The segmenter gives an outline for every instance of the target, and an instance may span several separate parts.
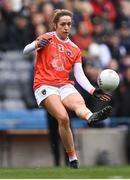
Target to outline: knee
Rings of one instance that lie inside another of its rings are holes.
[[[85,102],[84,101],[80,101],[76,104],[75,108],[75,112],[77,112],[83,108],[86,107]]]
[[[68,116],[64,114],[63,116],[63,114],[59,116],[58,119],[58,123],[60,127],[63,126],[61,127],[68,128],[69,126],[69,117]]]

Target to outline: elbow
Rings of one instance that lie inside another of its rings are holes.
[[[23,54],[26,55],[28,54],[28,52],[26,48],[26,46],[23,51]]]
[[[30,54],[31,53],[35,50],[35,42],[32,43],[27,45],[26,45],[23,51],[23,54],[26,55]]]
[[[24,48],[23,53],[23,55],[26,55],[26,52]]]

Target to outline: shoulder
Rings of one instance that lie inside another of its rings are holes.
[[[72,48],[71,49],[75,55],[81,55],[81,51],[79,47],[73,42],[69,39],[68,44],[70,45],[68,46]]]
[[[49,36],[53,36],[55,34],[54,31],[52,32],[50,32],[44,33]]]
[[[69,39],[69,42],[68,40],[69,45],[76,49],[79,49],[80,50],[78,46],[73,42]]]
[[[54,32],[48,32],[46,33],[41,35],[37,37],[37,40],[44,38],[51,38],[54,34]]]

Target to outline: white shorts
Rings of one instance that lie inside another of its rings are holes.
[[[38,106],[40,106],[40,103],[49,96],[54,94],[59,96],[61,97],[61,101],[62,100],[69,95],[75,93],[79,93],[76,89],[72,84],[66,84],[68,85],[58,86],[53,86],[43,85],[37,89],[36,90],[34,93],[35,95],[35,97],[37,101]]]

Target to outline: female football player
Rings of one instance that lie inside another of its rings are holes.
[[[40,36],[34,41],[30,44],[25,47],[23,53],[27,54],[35,50],[37,51],[35,67],[34,78],[34,83],[33,87],[36,99],[39,106],[46,108],[49,113],[57,120],[58,124],[59,133],[63,144],[66,151],[69,157],[70,167],[75,168],[79,168],[79,165],[77,157],[72,133],[69,122],[70,120],[68,115],[67,110],[74,111],[78,117],[84,119],[90,126],[99,121],[103,120],[109,116],[112,106],[107,106],[98,112],[92,113],[86,106],[83,98],[78,91],[74,88],[74,82],[70,80],[69,75],[73,67],[73,69],[75,78],[78,83],[87,91],[93,96],[101,100],[106,101],[110,101],[111,97],[107,94],[102,92],[102,90],[96,88],[92,85],[84,74],[82,67],[81,53],[79,48],[69,39],[69,35],[72,24],[72,19],[73,15],[70,11],[63,9],[55,11],[53,19],[53,25],[54,31],[46,33]]]

